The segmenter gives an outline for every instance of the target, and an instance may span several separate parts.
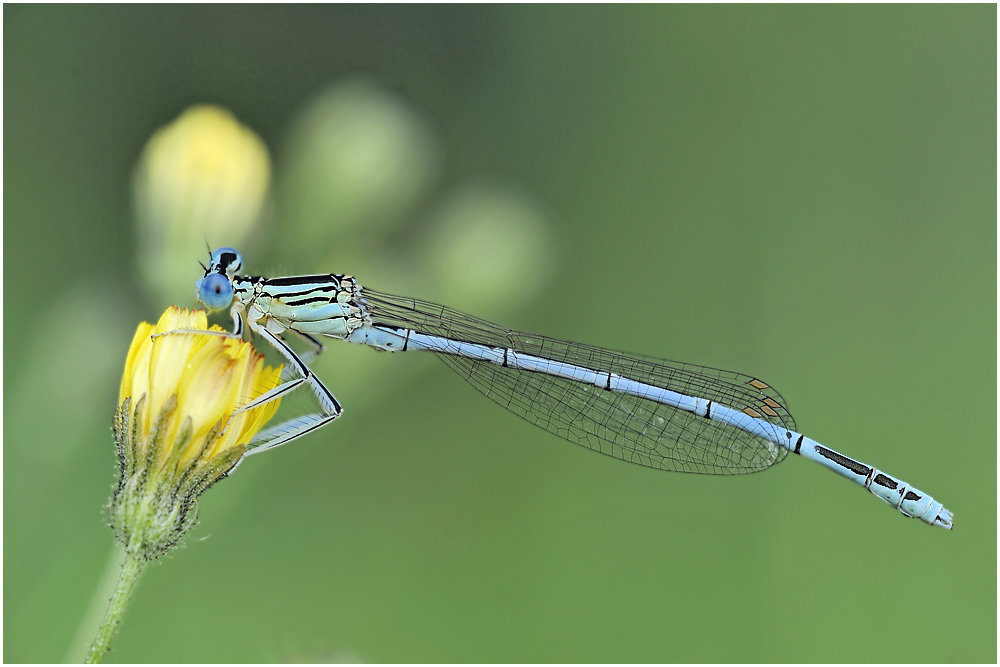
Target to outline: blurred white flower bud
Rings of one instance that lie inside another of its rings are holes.
[[[287,151],[281,161],[279,188],[282,234],[277,240],[282,257],[290,261],[293,257],[298,270],[312,270],[337,259],[336,241],[348,236],[353,244],[365,238],[379,238],[405,219],[436,177],[440,160],[435,137],[423,118],[395,95],[372,82],[359,80],[339,85],[325,92],[308,107],[293,128]]]
[[[138,239],[138,258],[140,272],[150,291],[158,297],[161,305],[192,302],[192,284],[200,277],[196,261],[205,259],[206,245],[242,247],[259,220],[267,197],[271,168],[267,147],[253,131],[239,123],[227,110],[214,106],[195,106],[155,133],[146,144],[135,172],[133,182]]]

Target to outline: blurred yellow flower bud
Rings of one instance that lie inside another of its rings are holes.
[[[180,329],[206,330],[207,322],[205,311],[186,311],[171,306],[155,325],[140,323],[126,358],[114,428],[122,476],[111,504],[111,521],[128,553],[149,560],[172,548],[196,519],[196,499],[209,486],[226,475],[246,453],[248,443],[278,408],[278,400],[241,413],[236,410],[280,383],[280,368],[264,367],[263,358],[253,350],[250,343],[220,336],[180,333],[150,338],[154,335]]]
[[[165,303],[189,298],[195,262],[206,254],[206,245],[242,247],[262,215],[271,177],[270,159],[266,146],[254,132],[241,124],[225,109],[214,106],[195,106],[155,133],[146,144],[134,174],[133,185],[138,236],[138,255],[139,269],[147,287]]]

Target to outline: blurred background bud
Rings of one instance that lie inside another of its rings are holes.
[[[420,242],[417,261],[427,267],[434,298],[453,307],[492,318],[530,299],[549,277],[553,261],[547,221],[539,208],[525,195],[496,186],[486,185],[469,185],[449,195],[433,214],[428,229]]]
[[[146,144],[135,172],[133,182],[138,240],[139,269],[150,294],[154,295],[158,306],[191,302],[194,281],[200,277],[195,262],[206,257],[206,243],[216,247],[226,245],[244,248],[261,216],[267,198],[271,170],[268,149],[254,132],[241,124],[225,109],[215,106],[200,105],[189,108],[174,121],[156,132]]]
[[[440,159],[436,139],[426,120],[396,95],[371,80],[354,80],[331,87],[308,106],[293,126],[281,164],[278,191],[282,227],[277,249],[283,265],[294,266],[299,273],[309,270],[330,270],[360,246],[378,245],[380,240],[407,218],[438,175]]]

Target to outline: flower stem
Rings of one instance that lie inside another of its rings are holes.
[[[95,664],[103,662],[109,648],[111,641],[138,580],[146,564],[145,559],[126,550],[125,558],[123,562],[115,591],[111,599],[106,613],[85,661],[89,664]]]

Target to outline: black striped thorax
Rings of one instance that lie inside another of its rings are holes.
[[[235,296],[246,306],[254,304],[263,312],[270,312],[272,304],[281,306],[282,310],[301,308],[314,308],[329,304],[342,304],[367,316],[367,312],[362,295],[362,288],[353,276],[338,274],[321,274],[281,278],[249,277],[234,276],[233,283]]]

